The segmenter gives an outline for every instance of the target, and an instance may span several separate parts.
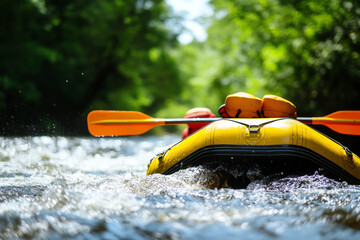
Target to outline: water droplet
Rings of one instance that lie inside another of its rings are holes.
[[[84,75],[83,71],[81,74],[82,75]]]
[[[70,81],[66,79],[65,82],[68,83]]]

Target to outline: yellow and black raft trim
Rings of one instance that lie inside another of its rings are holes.
[[[309,170],[324,169],[332,178],[344,180],[354,184],[360,184],[360,158],[344,146],[321,133],[294,119],[288,118],[265,118],[251,119],[243,118],[241,119],[226,119],[218,120],[206,126],[153,158],[148,167],[147,174],[170,174],[185,168],[202,165],[216,168],[221,165],[239,172],[248,170],[255,165],[259,166],[265,174],[302,174]]]

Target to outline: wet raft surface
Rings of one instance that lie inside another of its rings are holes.
[[[136,239],[240,239],[360,239],[360,187],[327,178],[316,172],[305,176],[286,176],[271,180],[255,180],[247,185],[245,189],[217,188],[222,184],[221,176],[217,173],[202,167],[186,169],[171,175],[157,175],[145,176],[146,168],[151,158],[169,145],[178,141],[178,137],[167,136],[163,138],[143,137],[108,139],[50,137],[0,138],[0,239],[7,239]]]

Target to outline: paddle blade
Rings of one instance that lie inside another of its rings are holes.
[[[144,133],[149,130],[156,126],[160,125],[164,125],[164,121],[156,121],[151,117],[143,113],[134,111],[105,111],[97,110],[89,113],[87,121],[90,134],[96,137],[113,136],[138,135]]]
[[[336,119],[347,119],[354,120],[354,122],[359,121],[360,119],[360,111],[339,111],[332,113],[324,117]]]
[[[360,135],[360,111],[339,111],[330,114],[322,118],[313,118],[313,124],[321,124],[326,126],[334,131],[335,131],[342,134],[353,135]]]

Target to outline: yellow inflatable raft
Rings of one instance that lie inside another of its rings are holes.
[[[147,174],[171,174],[182,169],[200,165],[216,169],[220,167],[228,169],[234,173],[229,185],[235,187],[241,186],[249,180],[243,173],[256,166],[266,175],[301,174],[306,174],[310,171],[317,171],[322,169],[333,178],[347,181],[351,183],[360,184],[360,158],[346,147],[325,135],[294,119],[274,118],[224,119],[211,123],[168,149],[154,158],[148,166]]]

